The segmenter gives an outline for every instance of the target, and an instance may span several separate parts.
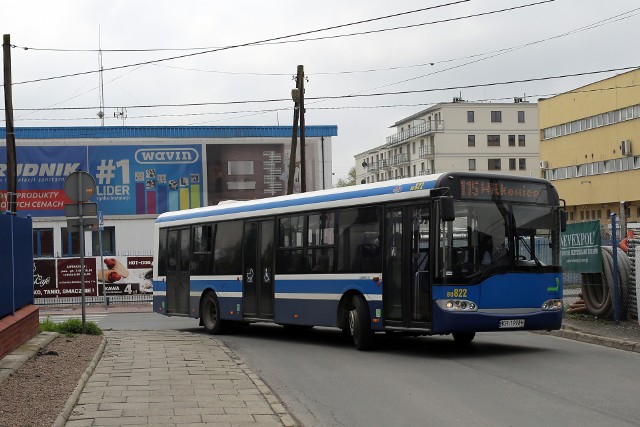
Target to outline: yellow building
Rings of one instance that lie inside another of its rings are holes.
[[[539,100],[540,153],[542,176],[552,181],[557,188],[560,196],[566,201],[570,221],[599,219],[605,223],[611,212],[620,215],[620,202],[629,202],[626,211],[627,221],[636,223],[640,222],[640,68],[547,99]]]

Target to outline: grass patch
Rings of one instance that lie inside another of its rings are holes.
[[[44,321],[40,322],[39,328],[41,332],[45,331],[52,332],[57,332],[65,335],[70,336],[82,333],[82,320],[77,318],[70,319],[61,323],[54,323],[48,316]],[[103,331],[93,322],[86,322],[86,334],[91,335],[102,335]]]

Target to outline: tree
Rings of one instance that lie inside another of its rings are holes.
[[[341,178],[337,181],[336,187],[341,187],[352,186],[356,184],[356,170],[355,166],[351,168],[350,169],[346,178]]]

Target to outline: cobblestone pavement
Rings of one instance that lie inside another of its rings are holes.
[[[219,340],[210,336],[174,331],[119,331],[107,333],[107,346],[101,359],[86,385],[67,422],[68,427],[107,425],[126,425],[201,426],[208,425],[225,426],[248,425],[271,426],[295,426],[296,422],[279,400],[259,378]]]

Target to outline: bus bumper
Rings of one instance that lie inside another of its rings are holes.
[[[527,330],[557,330],[561,328],[563,315],[563,310],[544,311],[540,310],[516,313],[512,310],[500,310],[470,312],[445,311],[434,303],[433,310],[432,325],[434,334],[441,334],[471,332],[506,331]]]

